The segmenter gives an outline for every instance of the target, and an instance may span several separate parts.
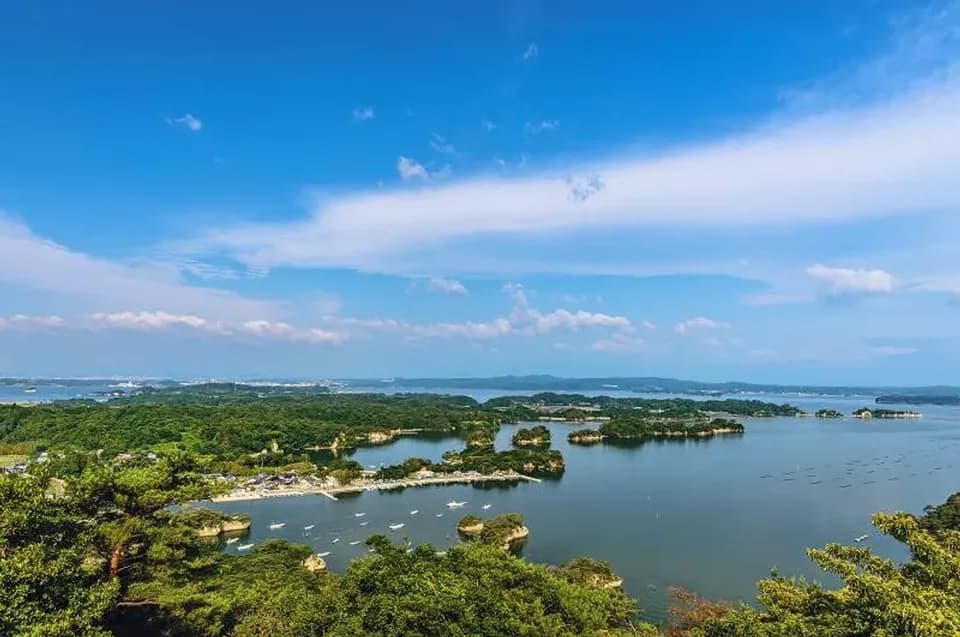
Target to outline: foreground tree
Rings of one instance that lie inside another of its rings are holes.
[[[875,555],[867,548],[832,544],[823,549],[809,550],[810,558],[826,571],[836,575],[844,584],[837,590],[827,590],[818,585],[776,576],[760,582],[758,600],[762,609],[741,608],[690,631],[690,635],[712,637],[891,637],[895,636],[940,637],[960,634],[960,532],[946,529],[933,533],[926,529],[923,521],[904,513],[874,515],[873,523],[882,532],[906,544],[913,558],[903,566]]]
[[[176,453],[153,461],[104,466],[93,463],[63,481],[51,477],[46,469],[29,476],[0,476],[0,635],[43,637],[67,636],[272,637],[325,636],[329,637],[430,635],[434,636],[497,635],[562,636],[585,635],[654,635],[656,630],[645,624],[631,625],[636,606],[623,593],[579,584],[546,567],[529,563],[494,547],[473,543],[439,553],[429,544],[410,549],[376,535],[368,541],[372,554],[354,561],[343,576],[306,569],[310,548],[279,541],[266,542],[246,556],[227,555],[196,533],[208,516],[178,505],[208,496],[216,490],[202,475],[194,458]]]

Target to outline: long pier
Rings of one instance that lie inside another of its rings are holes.
[[[215,497],[211,501],[220,502],[241,501],[277,497],[312,495],[321,495],[335,501],[338,500],[337,495],[370,491],[376,491],[451,484],[464,484],[484,482],[510,482],[523,481],[540,483],[541,479],[519,473],[448,475],[424,478],[412,478],[397,480],[369,482],[328,488],[300,485],[289,488],[265,489],[252,490],[238,489],[222,496]]]

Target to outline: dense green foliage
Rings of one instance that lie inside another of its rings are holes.
[[[897,394],[881,395],[876,398],[876,403],[881,404],[887,403],[920,405],[924,404],[954,406],[960,405],[960,394],[956,393],[949,394]]]
[[[700,637],[835,637],[887,636],[942,637],[960,634],[960,531],[954,530],[960,497],[959,493],[939,507],[927,507],[925,517],[918,519],[906,513],[876,514],[872,522],[880,531],[904,543],[910,549],[911,559],[903,566],[876,555],[866,547],[851,547],[834,544],[808,551],[812,560],[826,571],[836,575],[843,583],[839,589],[828,590],[816,584],[775,576],[759,583],[759,609],[742,607],[692,629],[688,634]]]
[[[381,467],[376,474],[376,478],[382,480],[396,480],[403,479],[425,468],[429,468],[433,465],[430,460],[422,458],[413,457],[406,459],[402,464]]]
[[[527,409],[535,413],[549,413],[559,415],[564,412],[553,408],[567,408],[574,409],[575,420],[586,414],[594,416],[609,416],[625,410],[637,410],[677,417],[718,413],[749,417],[796,416],[802,411],[792,405],[771,403],[757,400],[725,399],[719,400],[701,400],[674,398],[664,399],[632,398],[615,398],[607,396],[588,396],[581,394],[564,394],[545,392],[529,396],[503,396],[488,400],[483,406],[489,409]]]
[[[523,516],[519,513],[507,513],[492,518],[484,522],[483,529],[478,537],[480,541],[491,546],[501,546],[505,545],[514,533],[524,528],[524,523]]]
[[[177,401],[171,403],[165,393],[163,401],[149,402],[151,395],[105,403],[71,402],[32,406],[0,405],[0,444],[29,442],[48,447],[73,447],[83,450],[102,450],[109,455],[175,443],[188,451],[234,460],[265,450],[280,453],[299,453],[312,447],[353,446],[369,432],[407,429],[440,432],[466,433],[478,428],[495,431],[504,416],[467,403],[460,397],[409,395],[396,396],[340,394],[302,398],[282,397],[211,403],[198,394],[176,395]]]
[[[907,417],[917,415],[915,412],[899,410],[879,409],[874,409],[863,407],[855,410],[852,415],[856,417],[878,418],[881,419],[896,418]]]
[[[960,492],[950,495],[945,503],[940,505],[932,505],[925,507],[924,514],[920,520],[922,526],[927,529],[935,531],[960,531]]]
[[[698,417],[686,419],[666,418],[662,416],[652,417],[640,414],[623,414],[600,425],[599,431],[605,438],[616,439],[637,439],[666,436],[693,437],[709,436],[717,432],[731,432],[742,433],[744,429],[743,425],[735,421],[722,418],[710,418]]]
[[[57,482],[42,470],[31,476],[0,476],[0,635],[21,636],[253,636],[292,637],[322,635],[337,637],[428,635],[458,637],[466,635],[579,635],[654,634],[649,626],[631,627],[635,606],[624,594],[577,584],[547,567],[531,564],[479,542],[453,547],[443,555],[427,544],[409,551],[377,535],[367,541],[375,552],[352,562],[344,576],[310,572],[303,564],[311,549],[278,541],[268,541],[246,556],[228,555],[198,538],[196,529],[217,515],[167,505],[209,495],[210,488],[189,456],[173,455],[148,464],[131,463],[110,467],[91,464],[65,482]]]
[[[843,418],[843,413],[839,411],[832,409],[821,409],[815,412],[815,417],[820,418],[830,419],[835,418]]]
[[[502,471],[511,471],[527,474],[557,474],[565,471],[565,463],[561,453],[556,450],[526,449],[515,449],[497,452],[490,448],[469,448],[459,452],[450,451],[443,454],[444,463],[436,466],[443,471],[461,470],[474,471],[486,474]]]

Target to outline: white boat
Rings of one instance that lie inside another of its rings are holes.
[[[419,512],[418,508],[410,511],[410,515],[417,515]]]
[[[312,524],[304,527],[305,532],[306,531],[310,531],[316,526]]]
[[[226,540],[226,544],[230,544],[238,542],[240,538],[230,538]]]
[[[398,523],[394,524],[391,524],[387,526],[392,530],[397,530],[404,527],[406,525],[403,523]]]
[[[360,523],[360,526],[365,526],[369,524],[368,520]]]
[[[492,505],[490,504],[485,504],[480,507],[484,510],[486,510],[490,509]]]
[[[272,523],[269,525],[269,529],[273,530],[278,529],[285,527],[285,523]]]
[[[355,541],[351,541],[349,544],[353,546],[355,546],[361,544],[362,541],[361,540],[357,540]]]
[[[869,538],[869,535],[864,534],[854,539],[855,542],[860,543],[864,541]]]
[[[325,557],[329,555],[330,555],[330,551],[327,551],[318,553],[317,552],[317,556],[320,557]]]
[[[331,544],[334,544],[339,542],[340,540],[340,538],[335,538],[331,540]]]
[[[355,517],[363,517],[367,514],[363,512],[358,512],[360,513],[354,513]]]
[[[464,506],[468,502],[464,501],[449,501],[446,506],[449,508],[460,508]]]
[[[254,544],[250,543],[252,544],[245,544],[237,546],[237,550],[240,551],[248,550],[254,547]]]
[[[442,513],[438,513],[434,515],[439,518],[439,517],[443,517],[444,514]]]

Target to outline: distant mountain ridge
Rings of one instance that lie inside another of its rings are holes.
[[[349,386],[411,388],[485,389],[535,391],[627,391],[649,393],[674,393],[697,394],[724,393],[796,393],[809,394],[879,396],[894,394],[903,394],[933,396],[960,396],[960,387],[947,385],[914,387],[896,386],[853,386],[760,384],[733,381],[727,382],[707,382],[661,377],[615,377],[567,378],[548,375],[529,375],[519,376],[507,375],[492,377],[429,378],[349,379],[341,381]]]

